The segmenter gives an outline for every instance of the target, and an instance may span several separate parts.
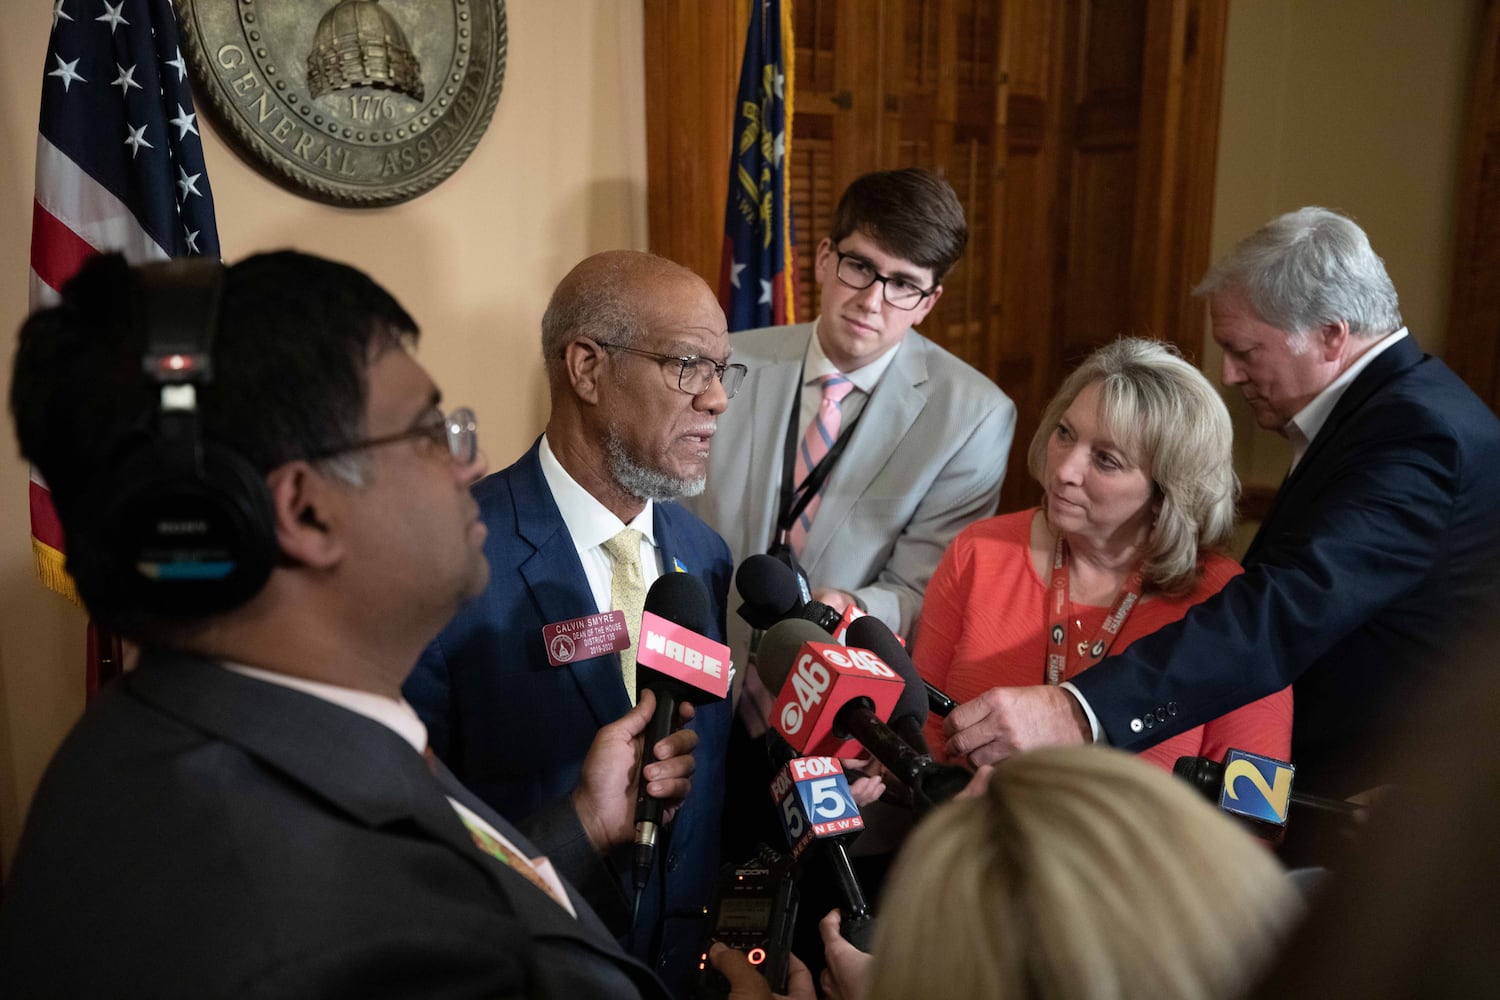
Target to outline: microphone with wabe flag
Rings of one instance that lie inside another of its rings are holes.
[[[1290,806],[1295,804],[1343,816],[1352,816],[1361,809],[1353,803],[1294,792],[1292,788],[1295,766],[1289,763],[1238,749],[1230,749],[1221,763],[1205,757],[1187,756],[1178,758],[1173,768],[1174,774],[1184,779],[1223,811],[1244,821],[1260,836],[1273,841],[1287,828]]]
[[[698,579],[685,573],[665,573],[654,582],[645,597],[637,651],[637,688],[655,693],[656,706],[643,738],[641,768],[651,761],[652,748],[671,733],[680,702],[699,705],[724,698],[728,692],[731,666],[728,647],[703,635],[712,627],[713,615],[709,593]],[[648,795],[644,779],[640,780],[636,812],[636,835],[633,869],[637,905],[655,860],[657,838],[662,824],[663,807],[661,801]]]

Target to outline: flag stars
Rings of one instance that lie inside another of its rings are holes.
[[[169,123],[179,128],[179,141],[189,133],[199,135],[195,122],[195,114],[186,110],[179,104],[177,108],[177,117],[170,119]]]
[[[75,81],[82,82],[88,81],[75,71],[80,60],[76,59],[65,63],[60,56],[54,53],[54,57],[57,67],[46,75],[59,77],[62,81],[66,92],[68,92],[71,82]]]
[[[185,78],[186,72],[185,63],[181,55],[180,46],[176,51],[176,58],[166,61],[166,65],[171,66],[176,69],[179,75],[179,83]]]
[[[110,26],[112,36],[119,25],[127,25],[131,23],[124,18],[121,12],[126,0],[120,0],[120,3],[113,5],[104,0],[105,13],[94,19],[100,22],[107,22]]]
[[[177,183],[181,193],[179,198],[184,204],[190,194],[202,197],[202,193],[196,187],[196,182],[202,175],[201,173],[189,174],[179,165],[179,179]]]
[[[53,15],[53,28],[55,30],[59,20],[64,20],[73,21],[74,19],[64,11],[64,0],[55,0]]]
[[[740,280],[740,275],[747,265],[734,260],[731,264],[730,280],[732,287],[737,289],[741,287]]]
[[[143,89],[141,85],[134,81],[133,77],[137,67],[133,65],[127,69],[117,63],[117,78],[110,84],[120,86],[122,91],[122,98],[127,96],[130,88]]]
[[[757,304],[767,305],[772,303],[772,285],[770,281],[765,279],[760,279],[761,290],[761,294]]]
[[[202,252],[197,245],[196,241],[200,231],[196,230],[191,230],[184,226],[184,237],[187,251],[191,254],[201,254]]]
[[[139,147],[156,148],[143,137],[148,125],[143,125],[138,128],[131,127],[127,122],[128,135],[123,143],[132,148],[132,160],[134,160],[139,151]]]
[[[773,147],[773,158],[776,169],[781,169],[785,153],[785,131],[776,133],[774,138]]]

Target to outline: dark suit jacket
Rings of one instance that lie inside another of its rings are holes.
[[[541,997],[665,995],[648,970],[624,954],[583,899],[574,892],[575,920],[522,877],[478,850],[420,755],[385,726],[309,695],[237,674],[197,657],[152,654],[98,697],[55,755],[33,802],[0,914],[0,965],[6,996],[303,997]],[[577,818],[546,851],[565,873],[588,854]],[[447,790],[524,849],[536,853],[516,830],[454,783]]]
[[[577,782],[583,760],[598,729],[630,711],[617,653],[555,667],[549,664],[542,636],[543,625],[598,613],[582,564],[541,471],[537,442],[516,464],[481,481],[473,490],[489,532],[485,547],[492,573],[484,594],[467,604],[429,647],[406,686],[406,695],[427,724],[434,749],[468,787],[502,813],[525,818],[568,794]],[[709,901],[717,868],[724,754],[730,716],[728,701],[700,708],[693,724],[699,735],[692,792],[673,823],[665,855],[667,920],[659,969],[679,993],[696,974],[703,908]],[[656,504],[654,531],[667,572],[678,562],[707,585],[717,611],[713,639],[723,642],[725,601],[732,567],[726,545],[711,529],[677,504]],[[621,851],[622,905],[600,913],[623,936],[630,923],[623,895],[629,876],[628,854]],[[644,894],[637,926],[650,929],[661,911],[656,876]],[[645,954],[648,934],[638,934],[638,953]]]
[[[1447,648],[1495,610],[1495,584],[1500,568],[1500,421],[1448,368],[1407,337],[1378,356],[1351,384],[1281,490],[1244,560],[1245,573],[1183,618],[1073,680],[1096,713],[1111,743],[1134,751],[1294,682],[1293,755],[1298,789],[1343,797],[1382,782],[1374,751],[1418,690],[1443,683],[1452,670]]]

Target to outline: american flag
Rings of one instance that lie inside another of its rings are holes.
[[[198,124],[171,0],[53,0],[53,27],[46,56],[39,125],[31,250],[30,303],[33,309],[56,303],[59,289],[90,255],[117,250],[133,263],[190,255],[219,256],[219,245]],[[63,538],[48,490],[33,469],[30,486],[33,547],[39,572],[46,585],[77,599],[64,567]]]
[[[793,63],[786,58],[793,52],[790,0],[752,0],[752,13],[745,47],[736,104],[719,294],[731,332],[795,322],[796,272],[787,160],[790,146],[793,106]]]

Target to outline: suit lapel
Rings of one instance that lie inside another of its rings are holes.
[[[825,484],[817,513],[809,533],[803,561],[810,574],[814,572],[831,543],[849,517],[856,502],[862,497],[889,460],[927,403],[927,397],[921,387],[928,379],[924,343],[913,329],[896,349],[896,354],[865,406],[852,439]]]
[[[375,829],[411,820],[434,839],[446,843],[481,870],[499,888],[501,882],[480,855],[420,756],[410,745],[381,724],[306,693],[236,674],[213,662],[192,657],[152,655],[124,680],[131,692],[160,709],[247,752],[344,813]]]
[[[520,563],[519,570],[544,624],[569,620],[597,612],[577,550],[542,474],[538,454],[540,438],[509,479],[519,536],[534,548],[532,554]],[[599,726],[605,725],[629,711],[631,706],[623,683],[618,654],[609,654],[555,668],[569,672]]]
[[[514,908],[528,913],[528,924],[534,932],[586,937],[579,934],[579,923],[601,939],[610,940],[613,936],[590,907],[567,882],[562,882],[577,915],[576,920],[523,877],[498,877],[494,880]],[[430,766],[436,782],[447,796],[457,801],[483,819],[513,843],[531,859],[541,854],[529,840],[462,784],[440,760],[434,759]],[[486,867],[497,871],[505,866],[497,860],[486,857]],[[472,847],[472,839],[462,822],[458,821],[464,839]]]
[[[479,850],[446,796],[458,800],[530,855],[538,853],[525,837],[457,781],[439,762],[434,771],[408,743],[379,723],[305,693],[234,673],[213,662],[193,657],[152,654],[123,681],[139,698],[224,742],[239,747],[344,814],[376,830],[410,822],[435,841],[445,844],[481,872],[515,914],[524,913],[529,931],[571,937],[613,957],[611,936],[589,906],[569,888],[577,921],[524,878]]]
[[[774,540],[780,507],[787,424],[801,392],[800,375],[808,344],[815,328],[815,322],[789,329],[776,340],[769,363],[757,372],[751,398],[746,401],[751,411],[751,419],[740,424],[749,431],[747,477],[740,482],[737,490],[726,495],[745,497],[745,509],[751,522],[747,527],[747,552],[765,552]]]
[[[1276,494],[1266,518],[1246,551],[1243,562],[1247,567],[1252,565],[1264,540],[1272,538],[1279,532],[1281,515],[1293,507],[1288,498],[1311,478],[1321,455],[1329,448],[1341,429],[1376,392],[1391,379],[1419,363],[1424,355],[1412,335],[1408,335],[1375,357],[1347,388],[1297,465],[1288,476]]]

